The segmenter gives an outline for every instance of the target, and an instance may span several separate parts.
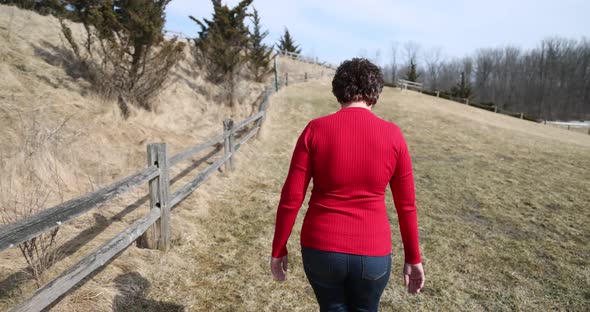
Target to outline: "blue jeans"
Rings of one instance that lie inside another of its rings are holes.
[[[320,311],[378,311],[380,298],[388,282],[391,271],[391,254],[386,256],[366,256],[324,251],[305,247],[302,246],[302,256],[305,273],[313,289],[320,307]]]

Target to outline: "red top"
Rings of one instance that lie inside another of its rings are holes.
[[[385,202],[385,191],[388,183],[392,190],[403,243],[406,263],[414,264],[421,262],[419,244],[413,173],[410,156],[404,137],[397,126],[376,116],[372,111],[361,107],[347,107],[329,115],[315,119],[309,122],[299,137],[294,150],[286,180],[282,190],[277,212],[272,254],[275,258],[285,256],[287,252],[286,245],[299,210],[303,202],[310,180],[313,176],[313,187],[301,233],[301,246],[328,251],[371,256],[383,256],[391,253],[391,237]]]

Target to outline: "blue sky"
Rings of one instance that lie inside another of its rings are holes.
[[[286,26],[305,54],[336,64],[353,56],[364,56],[375,59],[378,50],[380,52],[379,63],[384,64],[390,61],[392,44],[398,44],[398,58],[403,60],[402,48],[405,42],[412,41],[420,45],[423,52],[437,47],[445,58],[460,57],[471,53],[479,48],[511,45],[523,48],[533,48],[545,37],[557,35],[577,39],[590,37],[590,0],[536,0],[461,1],[457,0],[436,1],[432,0],[398,1],[394,0],[292,0],[288,1],[274,0],[255,0],[253,4],[260,13],[264,29],[270,30],[266,42],[271,44],[277,41]],[[167,7],[167,30],[182,32],[189,36],[196,36],[198,26],[188,16],[211,18],[212,5],[210,0],[173,0]],[[226,0],[222,2],[234,7],[238,0]]]

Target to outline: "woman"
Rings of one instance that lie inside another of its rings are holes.
[[[389,280],[391,268],[391,247],[390,230],[384,198],[386,186],[390,184],[399,221],[405,256],[403,274],[406,287],[410,293],[419,293],[424,285],[424,275],[419,248],[418,230],[413,177],[410,155],[402,133],[397,126],[376,116],[371,110],[377,102],[383,87],[383,77],[379,68],[365,59],[355,58],[342,63],[338,68],[332,82],[332,91],[343,108],[336,112],[310,121],[301,134],[296,144],[277,210],[275,233],[272,249],[271,271],[276,280],[284,280],[288,265],[286,244],[305,195],[310,179],[314,180],[311,197],[301,232],[302,259],[306,275],[314,291],[321,311],[377,311],[380,298]]]

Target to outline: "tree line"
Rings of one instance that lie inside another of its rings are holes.
[[[400,78],[424,83],[425,89],[433,91],[439,91],[452,96],[467,98],[477,102],[495,105],[501,110],[512,112],[521,112],[539,119],[551,120],[590,119],[590,40],[586,39],[576,40],[559,37],[551,37],[541,41],[537,47],[527,50],[516,47],[490,48],[479,49],[474,54],[449,60],[443,58],[441,49],[437,48],[423,51],[419,45],[411,41],[401,46],[392,45],[391,59],[384,69],[385,74],[389,81],[394,83]]]
[[[154,98],[163,87],[173,67],[183,58],[186,44],[175,38],[164,38],[165,10],[171,0],[0,0],[0,4],[9,4],[36,11],[42,14],[51,14],[59,18],[63,34],[67,41],[80,75],[89,81],[97,93],[107,98],[117,99],[124,116],[128,116],[130,103],[148,110],[152,108]],[[262,29],[261,18],[257,10],[251,7],[253,0],[243,0],[233,7],[222,4],[221,0],[212,0],[214,10],[210,19],[199,19],[189,16],[199,29],[197,37],[188,43],[192,47],[195,69],[204,73],[208,81],[222,86],[222,101],[231,106],[235,105],[236,85],[243,80],[262,82],[271,72],[271,63],[273,48],[263,42],[270,32]],[[286,27],[284,32],[276,46],[279,50],[300,53],[300,47],[296,44]],[[83,43],[76,40],[68,20],[81,23],[85,31]],[[251,27],[245,25],[249,19]]]

